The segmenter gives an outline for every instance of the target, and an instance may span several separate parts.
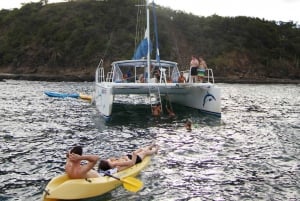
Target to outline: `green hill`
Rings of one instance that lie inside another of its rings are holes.
[[[136,35],[137,11],[140,7],[135,5],[142,3],[137,0],[85,0],[51,4],[43,4],[48,1],[41,0],[41,2],[25,4],[19,9],[0,11],[0,73],[27,73],[49,75],[84,75],[93,77],[95,68],[102,57],[109,68],[110,61],[121,59],[130,59],[134,52]],[[160,52],[161,58],[167,60],[174,60],[179,63],[181,69],[187,69],[191,55],[200,55],[204,57],[209,67],[213,68],[215,76],[245,78],[279,78],[300,79],[299,61],[300,57],[300,30],[298,25],[293,22],[278,22],[246,17],[222,17],[215,15],[208,17],[200,17],[190,14],[161,7],[157,7],[157,12]]]

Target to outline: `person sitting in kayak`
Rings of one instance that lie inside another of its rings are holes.
[[[65,171],[69,178],[74,179],[78,179],[93,178],[101,176],[98,172],[92,169],[95,165],[99,159],[99,156],[95,155],[82,155],[83,151],[82,147],[80,146],[74,146],[67,154],[67,161],[65,167]],[[88,161],[88,163],[84,165],[81,165],[81,161],[84,161],[82,160]]]
[[[118,158],[110,158],[106,160],[100,160],[98,171],[106,171],[112,169],[117,169],[117,171],[121,171],[141,162],[147,156],[153,155],[153,154],[157,153],[158,149],[158,145],[154,145],[156,144],[152,145],[151,145],[144,148],[141,148],[137,150],[132,152],[132,154],[129,154],[125,156]]]

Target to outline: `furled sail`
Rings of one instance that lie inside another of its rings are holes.
[[[140,42],[140,43],[135,51],[134,55],[132,59],[135,60],[140,59],[144,57],[147,57],[148,49],[148,40],[146,36],[147,32],[146,30],[145,38]],[[152,44],[150,40],[150,54],[152,50]]]

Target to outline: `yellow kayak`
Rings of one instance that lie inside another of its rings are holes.
[[[114,178],[108,176],[104,176],[96,178],[80,179],[69,179],[67,175],[63,174],[55,177],[49,182],[44,191],[43,196],[43,201],[54,201],[62,199],[68,200],[75,199],[80,199],[93,197],[101,195],[110,191],[122,184],[121,181]],[[142,162],[122,171],[113,174],[113,176],[123,179],[127,177],[135,177],[149,164],[151,157],[147,155]]]

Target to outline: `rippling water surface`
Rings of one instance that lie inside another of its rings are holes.
[[[0,145],[1,151],[0,162],[0,200],[41,200],[43,190],[51,178],[63,172],[66,151],[74,144],[82,144],[86,153],[98,154],[102,157],[117,156],[127,153],[140,146],[156,142],[160,147],[159,154],[154,156],[151,163],[138,177],[144,184],[144,188],[136,194],[131,193],[120,187],[109,193],[90,200],[218,200],[300,200],[300,85],[263,85],[219,84],[222,89],[222,119],[202,114],[190,109],[173,105],[177,116],[174,120],[164,116],[159,119],[151,117],[150,108],[140,104],[133,106],[117,105],[114,109],[113,121],[107,124],[99,117],[94,105],[84,100],[68,98],[64,99],[46,97],[43,93],[46,89],[59,92],[81,92],[87,94],[92,94],[94,83],[12,81],[0,82]],[[193,120],[193,131],[188,133],[182,126],[188,117]]]

